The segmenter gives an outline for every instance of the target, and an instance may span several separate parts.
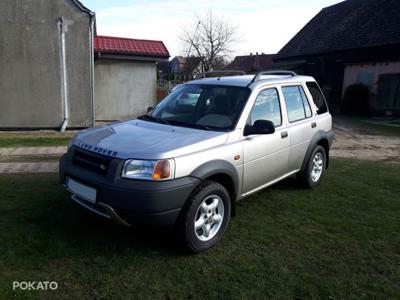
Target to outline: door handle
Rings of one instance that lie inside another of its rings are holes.
[[[317,126],[316,122],[312,122],[311,125],[312,128],[315,128]]]
[[[281,132],[281,138],[287,138],[288,136],[288,132],[284,131],[286,132]]]

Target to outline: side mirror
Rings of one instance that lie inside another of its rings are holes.
[[[148,107],[147,109],[147,113],[148,113],[154,109],[154,107]]]
[[[254,135],[259,134],[271,134],[275,132],[275,127],[272,121],[266,120],[257,120],[252,126],[248,125],[245,126],[244,132],[244,136]]]

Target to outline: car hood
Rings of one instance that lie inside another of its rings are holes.
[[[100,127],[87,129],[77,134],[73,141],[74,145],[88,150],[94,152],[125,159],[129,158],[146,159],[154,159],[171,158],[200,151],[226,143],[228,136],[228,132],[209,131],[183,127],[162,124],[135,119],[112,124]]]

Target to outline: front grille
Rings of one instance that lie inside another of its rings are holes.
[[[83,168],[91,170],[99,174],[106,175],[110,166],[111,158],[86,151],[81,151],[83,150],[76,149],[74,154],[73,159],[74,164]]]

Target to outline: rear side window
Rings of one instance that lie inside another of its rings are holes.
[[[311,117],[311,111],[310,106],[304,92],[303,88],[300,86],[287,86],[282,88],[282,90],[284,97],[286,105],[289,122],[293,122],[301,120],[306,118]]]
[[[268,120],[273,122],[276,127],[282,124],[280,104],[278,93],[275,88],[272,88],[261,91],[258,95],[256,99],[250,115],[250,122],[252,126],[256,120]]]
[[[321,90],[316,82],[307,82],[306,84],[312,96],[314,102],[317,108],[317,112],[318,114],[322,114],[328,112],[328,108],[324,97]]]
[[[308,100],[302,87],[299,86],[300,91],[302,98],[305,111],[306,117],[307,118],[311,117],[312,115],[311,108]]]

